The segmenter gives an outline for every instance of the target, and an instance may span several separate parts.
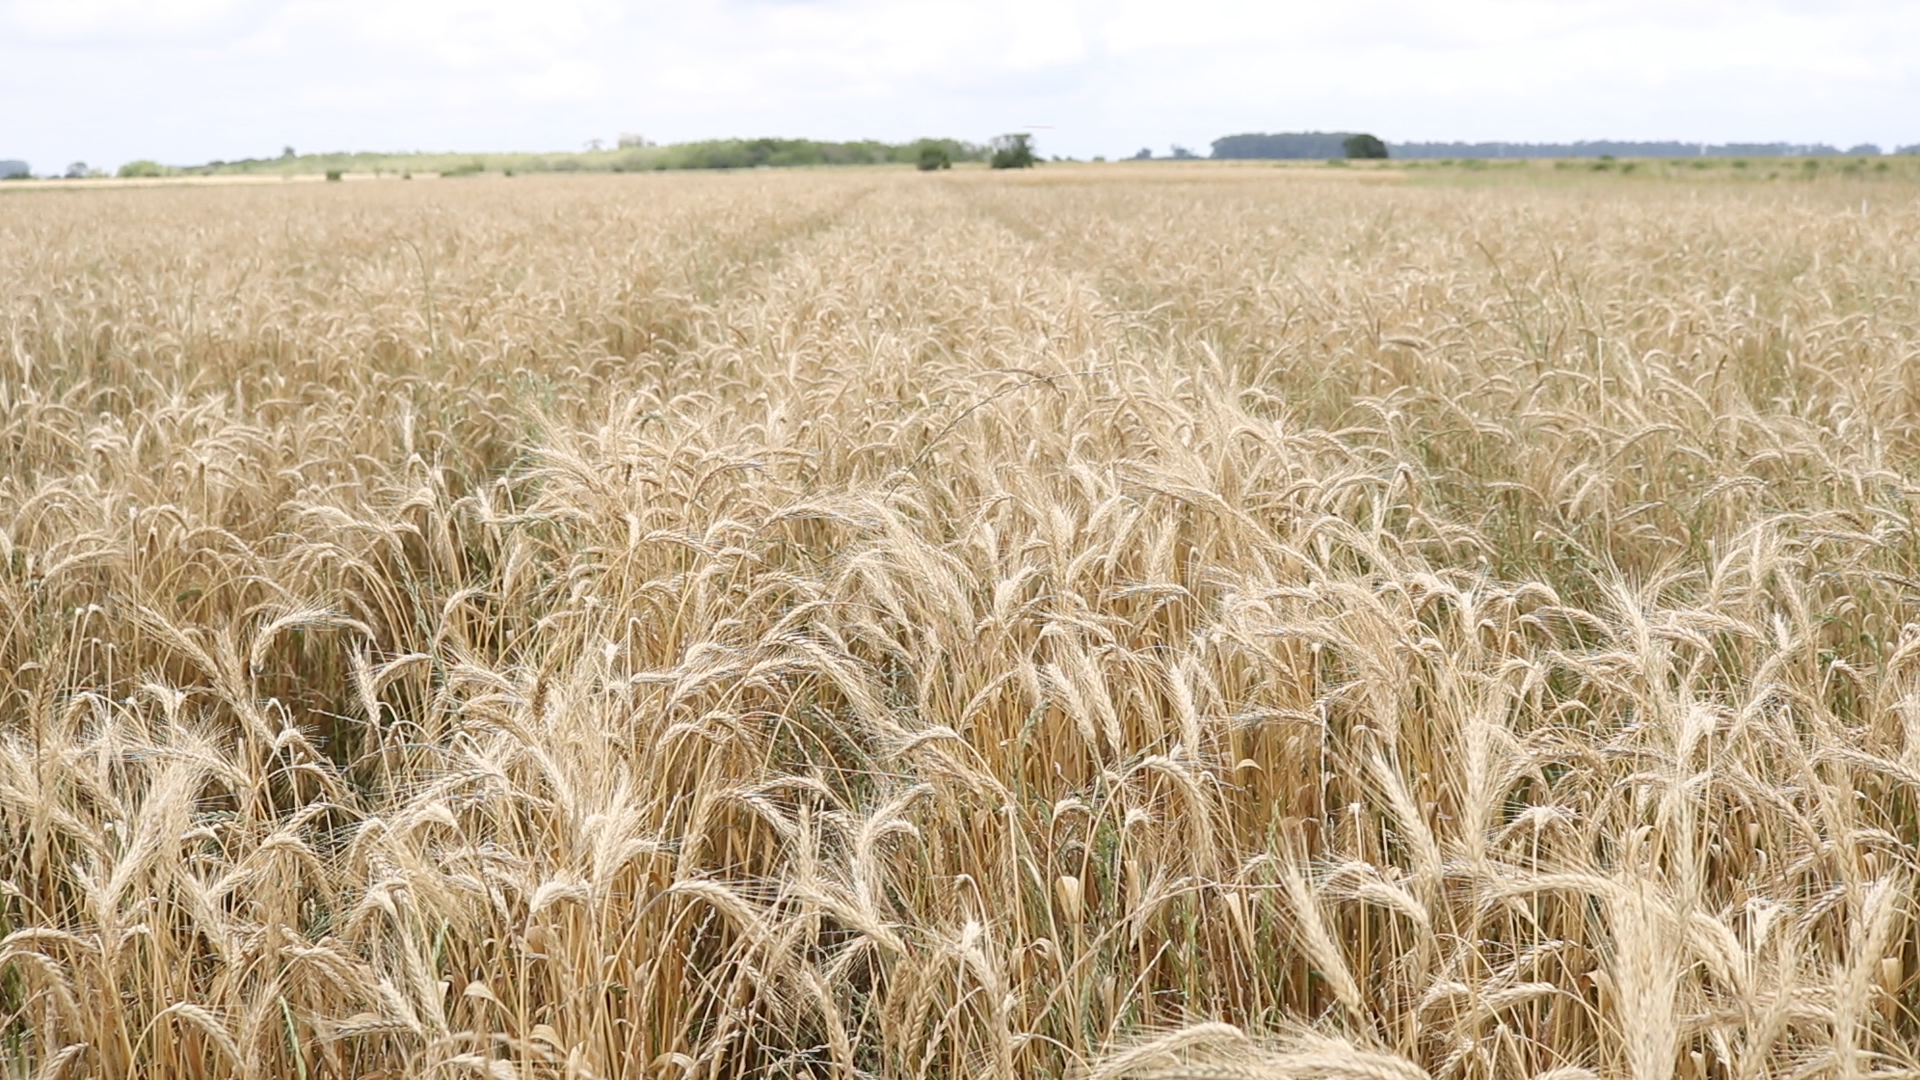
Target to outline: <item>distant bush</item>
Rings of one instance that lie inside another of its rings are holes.
[[[1389,153],[1386,144],[1374,135],[1363,133],[1357,133],[1346,138],[1343,142],[1346,157],[1350,159],[1388,159]]]
[[[154,161],[142,159],[124,164],[118,169],[117,174],[120,178],[152,178],[170,175],[175,171]]]
[[[989,161],[992,169],[1032,168],[1035,163],[1030,133],[1013,133],[1000,136],[993,140],[993,152]]]
[[[949,165],[956,162],[985,160],[988,155],[986,147],[951,139],[923,138],[910,143],[894,145],[881,144],[886,160],[898,163],[911,163],[917,167],[930,149],[937,150],[945,154]]]
[[[325,171],[325,179],[330,182],[340,182],[343,178],[343,170],[333,169]]]
[[[934,144],[927,144],[921,148],[916,166],[919,171],[935,171],[951,168],[952,162],[951,156],[945,148]]]
[[[484,172],[485,166],[483,162],[476,159],[443,171],[441,175],[445,177],[460,177],[476,175]]]

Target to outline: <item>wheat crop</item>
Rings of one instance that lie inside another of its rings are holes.
[[[1390,183],[1270,168],[1049,167],[1031,175],[842,171],[0,194],[0,1069],[32,1077],[935,1078],[1324,1077],[1354,1080],[1891,1078],[1920,1071],[1915,905],[1920,823],[1920,186],[1840,177],[1771,185],[1594,177]]]

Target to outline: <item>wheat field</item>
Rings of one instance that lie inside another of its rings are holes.
[[[0,1068],[20,1077],[1169,1078],[1849,1080],[1920,1072],[1920,521],[1920,185],[1909,179],[1428,178],[1248,167],[1047,167],[1029,175],[863,170],[0,194]]]

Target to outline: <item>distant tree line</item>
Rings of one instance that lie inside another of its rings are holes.
[[[1413,159],[1476,158],[1598,158],[1603,156],[1648,158],[1709,157],[1807,157],[1851,155],[1879,156],[1882,148],[1873,144],[1860,144],[1844,150],[1825,144],[1757,143],[1702,144],[1673,141],[1648,142],[1595,140],[1569,143],[1468,142],[1424,142],[1388,144],[1393,157]]]
[[[925,138],[899,144],[870,140],[846,142],[775,138],[709,140],[660,146],[635,136],[623,136],[616,147],[573,153],[507,153],[495,154],[342,152],[295,154],[290,146],[278,156],[213,162],[166,171],[190,175],[243,173],[258,174],[318,174],[341,171],[360,173],[431,173],[454,176],[557,172],[638,172],[691,169],[725,170],[775,167],[987,161],[991,148],[957,139]],[[165,168],[142,161],[140,168]]]
[[[1878,156],[1883,152],[1877,144],[1860,144],[1844,150],[1825,144],[1763,143],[1702,144],[1673,141],[1646,142],[1598,140],[1561,143],[1485,142],[1427,142],[1383,143],[1372,135],[1335,132],[1263,133],[1231,135],[1212,142],[1213,159],[1310,159],[1384,157],[1415,159],[1528,158],[1671,157]],[[1920,144],[1898,147],[1894,153],[1920,154]],[[1144,149],[1138,157],[1151,157]]]
[[[1377,158],[1390,156],[1390,148],[1373,135],[1348,132],[1307,132],[1270,134],[1251,133],[1228,136],[1212,141],[1212,157],[1216,159],[1283,159]]]
[[[118,168],[121,177],[224,174],[434,173],[457,176],[486,173],[607,172],[878,164],[910,164],[926,170],[945,168],[956,162],[994,162],[1000,167],[1025,167],[1038,161],[1027,135],[1003,136],[986,145],[951,139],[925,138],[899,144],[872,140],[845,142],[773,138],[709,140],[661,146],[633,135],[622,135],[614,148],[555,154],[349,153],[296,154],[291,146],[275,156],[175,167],[141,159]],[[1482,142],[1428,142],[1386,143],[1369,134],[1343,131],[1231,135],[1212,142],[1212,159],[1322,159],[1387,157],[1421,159],[1640,157],[1644,158],[1820,156],[1878,156],[1879,146],[1860,143],[1843,151],[1827,144],[1586,141],[1567,143]],[[0,160],[0,180],[33,176],[25,161]],[[102,175],[78,161],[67,169],[68,176]],[[1894,154],[1920,155],[1920,143],[1896,146]],[[1196,157],[1183,147],[1173,147],[1172,159]],[[1152,152],[1143,148],[1134,158],[1153,159]]]
[[[820,165],[917,164],[944,155],[946,161],[985,161],[988,148],[954,139],[923,139],[908,143],[893,144],[876,141],[827,142],[804,139],[757,138],[702,141],[659,147],[632,148],[612,162],[612,171],[637,171],[683,169],[726,169]]]

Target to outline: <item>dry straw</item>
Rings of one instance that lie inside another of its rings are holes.
[[[1906,181],[1828,177],[1792,185],[1606,177],[1536,183],[1362,185],[1254,169],[1147,171],[1118,166],[1006,176],[861,172],[517,179],[511,183],[44,192],[0,204],[0,1055],[10,1073],[50,1077],[1250,1077],[1707,1080],[1894,1077],[1917,1069],[1914,897],[1920,762],[1920,203]]]

